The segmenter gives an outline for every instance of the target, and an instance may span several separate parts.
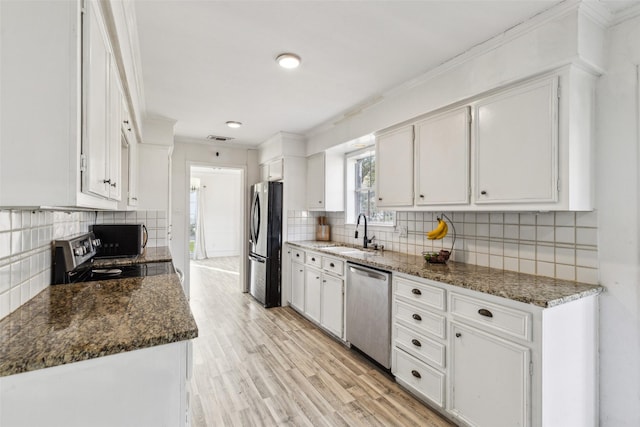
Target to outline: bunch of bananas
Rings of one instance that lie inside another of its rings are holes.
[[[441,218],[437,218],[438,222],[437,227],[430,231],[426,235],[429,240],[436,240],[443,239],[447,235],[448,231],[448,226],[446,222]]]

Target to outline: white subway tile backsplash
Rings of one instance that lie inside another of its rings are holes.
[[[575,227],[575,220],[576,212],[555,212],[555,225],[562,227]]]
[[[573,248],[566,248],[556,247],[555,252],[555,262],[558,264],[563,264],[572,266],[576,266],[576,250]]]
[[[555,277],[555,264],[551,262],[536,261],[536,274],[543,276],[551,277]]]
[[[555,252],[554,247],[544,246],[537,246],[536,249],[536,258],[538,261],[542,261],[549,262],[553,263],[555,259]]]
[[[575,243],[575,239],[576,229],[573,227],[560,226],[555,228],[555,241],[558,243],[569,243],[571,244]]]
[[[598,284],[598,270],[596,269],[581,267],[576,267],[576,281],[583,282],[593,284]]]
[[[515,224],[515,225],[519,224],[519,214],[517,213],[505,213],[504,216],[504,224]]]
[[[527,225],[521,225],[519,231],[519,236],[520,240],[535,241],[536,239],[536,230],[535,226]]]
[[[503,267],[505,270],[518,272],[519,270],[519,262],[518,258],[510,257],[504,257],[504,262]]]
[[[489,224],[479,223],[476,226],[476,236],[481,237],[489,237]]]
[[[576,227],[576,244],[581,245],[588,245],[597,246],[597,229],[593,228],[588,228]]]
[[[7,291],[3,293],[0,293],[0,319],[1,319],[11,313],[10,292],[11,291]]]
[[[0,230],[10,230],[11,228],[11,212],[9,211],[0,211]]]
[[[11,255],[11,233],[7,231],[8,232],[0,232],[0,259],[8,257]]]
[[[559,279],[566,280],[571,280],[571,281],[575,280],[576,272],[576,267],[572,265],[556,264],[555,277]]]
[[[536,214],[530,213],[521,213],[520,216],[520,224],[523,225],[536,225]]]
[[[507,239],[518,239],[519,237],[519,226],[517,225],[505,225],[504,228],[504,238]]]
[[[11,265],[9,264],[4,266],[0,267],[0,294],[5,292],[9,290],[11,287]]]
[[[521,273],[530,274],[536,274],[536,265],[534,260],[524,259],[520,259],[520,266],[519,270]]]
[[[476,256],[476,264],[480,266],[488,267],[489,265],[489,255],[484,253],[477,253]]]
[[[576,212],[576,226],[581,227],[593,227],[593,228],[597,227],[597,214],[595,210],[590,212]]]
[[[502,269],[504,268],[504,261],[503,263],[504,258],[502,256],[494,255],[490,255],[489,258],[489,267],[493,268]]]
[[[582,267],[597,268],[598,266],[597,251],[577,249],[576,252],[576,265]]]
[[[536,240],[540,242],[553,242],[554,240],[554,227],[550,226],[537,226],[536,229]]]

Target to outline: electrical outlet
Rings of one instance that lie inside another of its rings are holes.
[[[403,238],[404,237],[408,237],[408,227],[406,226],[400,226],[399,228],[398,226],[399,233],[399,237]]]

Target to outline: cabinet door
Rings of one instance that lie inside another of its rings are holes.
[[[305,274],[304,267],[301,263],[291,262],[291,305],[304,313],[305,305],[304,307],[305,291]]]
[[[107,32],[97,3],[87,2],[87,10],[84,16],[83,52],[84,118],[82,152],[86,159],[86,170],[83,175],[82,191],[105,197],[109,197],[110,186],[108,165],[109,145],[108,141],[109,137],[108,111],[110,98],[109,87],[109,81],[111,53]]]
[[[283,179],[284,169],[284,159],[279,159],[274,161],[273,161],[268,164],[268,181],[278,181]]]
[[[310,209],[319,209],[324,208],[325,204],[325,157],[324,153],[318,153],[307,158],[307,207]]]
[[[529,413],[530,391],[530,375],[529,371],[530,353],[529,349],[461,324],[452,323],[451,332],[451,411],[472,426],[503,427],[528,426],[530,417]]]
[[[343,287],[345,282],[341,279],[324,274],[322,280],[322,293],[321,316],[321,325],[337,336],[342,338],[343,326]]]
[[[115,200],[121,200],[123,184],[122,178],[121,163],[123,136],[121,128],[122,122],[122,101],[124,96],[120,84],[116,62],[112,57],[110,61],[109,86],[109,99],[108,122],[109,126],[108,131],[108,144],[109,150],[108,163],[109,198]]]
[[[305,284],[304,301],[305,313],[308,317],[317,322],[320,323],[321,315],[321,288],[322,282],[320,270],[314,268],[306,267],[305,270]]]
[[[413,126],[408,126],[376,136],[376,203],[378,207],[397,207],[413,205],[413,184],[414,180],[413,169]]]
[[[554,77],[515,88],[488,98],[478,103],[475,108],[476,180],[474,201],[479,204],[498,203],[515,203],[556,202],[558,195],[558,117],[557,110],[558,102],[557,91],[558,79]]]
[[[470,144],[470,107],[464,107],[425,120],[415,124],[416,154],[415,158],[416,184],[415,205],[467,204],[469,202],[470,156],[469,150]]]

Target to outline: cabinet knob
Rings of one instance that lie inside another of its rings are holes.
[[[478,314],[479,314],[486,317],[493,317],[493,316],[492,312],[488,310],[483,308],[478,310]]]
[[[128,124],[129,124],[129,120],[124,120],[123,123]]]
[[[110,186],[115,188],[117,184],[115,183],[117,182],[114,182],[110,184]]]
[[[110,184],[111,182],[111,180],[110,179],[106,179],[102,181],[104,182],[102,183]]]
[[[317,276],[316,279],[319,280],[320,278],[321,277]]]
[[[300,257],[300,254],[298,253],[297,252],[296,257]]]
[[[413,288],[411,292],[415,295],[421,295],[421,291],[419,289]]]
[[[411,372],[413,376],[417,378],[421,378],[421,374],[417,371],[416,370],[412,370]]]
[[[132,128],[129,127],[127,130],[130,132],[132,131]]]
[[[326,280],[323,280],[323,283],[326,283]]]
[[[136,200],[137,201],[138,200],[137,197],[133,197],[132,200]]]
[[[420,341],[416,339],[412,339],[412,341],[411,341],[414,346],[421,347],[421,343]]]
[[[421,321],[422,319],[420,315],[418,314],[413,314],[412,317],[414,320]]]
[[[334,263],[330,263],[330,267],[333,267],[331,268],[335,267],[335,264]]]
[[[379,202],[380,201],[384,200],[382,198],[378,198]]]
[[[458,338],[460,338],[462,334],[458,332],[459,333],[457,333],[454,335]]]
[[[315,262],[315,258],[313,257],[311,260]]]
[[[322,204],[322,201],[317,202],[320,204]]]
[[[424,198],[425,196],[422,194],[419,195],[420,198]]]
[[[482,195],[487,195],[487,191],[483,190],[479,193]]]

